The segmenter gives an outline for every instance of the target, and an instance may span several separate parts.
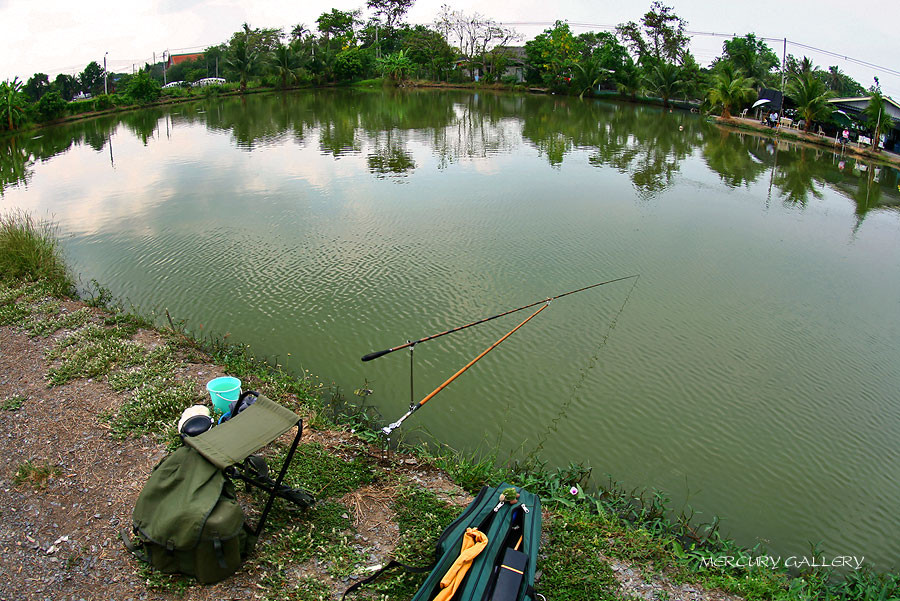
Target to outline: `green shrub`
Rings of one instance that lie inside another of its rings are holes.
[[[135,102],[140,103],[144,103],[156,101],[159,97],[161,92],[161,87],[158,82],[151,78],[148,72],[144,71],[140,71],[131,78],[128,83],[126,89],[126,94]]]
[[[67,107],[70,114],[75,115],[91,112],[94,110],[94,99],[85,99],[83,100],[76,100],[68,103]]]
[[[109,94],[100,95],[93,99],[93,110],[99,111],[111,109],[114,105],[113,99]]]
[[[29,214],[23,211],[16,211],[0,215],[0,281],[8,282],[45,280],[54,294],[70,297],[74,291],[74,281],[64,263],[56,235],[56,227],[46,221],[37,221]]]
[[[59,92],[54,89],[43,95],[37,104],[37,108],[41,119],[45,121],[55,120],[66,113],[68,103],[64,100]]]
[[[358,79],[362,77],[370,61],[369,53],[356,47],[352,47],[341,51],[336,55],[334,65],[334,70],[336,77],[340,80],[345,81]]]

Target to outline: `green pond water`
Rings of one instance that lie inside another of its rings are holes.
[[[702,520],[722,516],[723,530],[747,546],[762,541],[773,555],[810,555],[808,541],[823,541],[826,556],[855,555],[881,570],[900,564],[900,240],[900,180],[895,169],[874,167],[837,153],[721,130],[697,115],[626,104],[555,97],[436,91],[397,92],[336,90],[218,99],[107,117],[0,141],[0,209],[21,208],[57,221],[68,260],[84,282],[95,279],[144,312],[169,313],[198,335],[225,336],[298,372],[305,369],[349,393],[367,383],[386,423],[399,417],[410,403],[408,350],[363,363],[360,356],[596,282],[638,273],[640,277],[560,298],[406,421],[405,434],[469,451],[499,449],[500,460],[536,453],[550,465],[589,464],[598,483],[609,475],[627,487],[657,487],[670,493],[675,510],[690,505]],[[415,399],[420,399],[530,314],[531,309],[415,346]]]

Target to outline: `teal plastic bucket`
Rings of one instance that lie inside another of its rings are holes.
[[[239,399],[241,392],[241,382],[238,378],[230,377],[218,377],[208,382],[206,386],[215,410],[222,414],[227,413],[231,404]]]

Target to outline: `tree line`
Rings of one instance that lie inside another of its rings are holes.
[[[868,90],[834,65],[823,71],[806,57],[787,56],[783,68],[776,53],[752,32],[723,42],[722,54],[707,68],[700,67],[690,50],[687,22],[659,0],[638,20],[620,24],[615,30],[574,34],[567,22],[559,21],[519,47],[522,37],[513,29],[477,13],[468,14],[444,4],[431,26],[407,24],[404,19],[415,0],[366,0],[367,18],[361,9],[346,11],[331,9],[317,17],[314,30],[301,23],[290,29],[253,28],[246,23],[223,43],[205,49],[200,58],[168,67],[162,63],[147,65],[136,74],[109,74],[113,92],[106,104],[140,103],[158,99],[162,82],[192,82],[219,75],[242,93],[249,87],[285,88],[346,83],[379,77],[399,83],[412,79],[462,84],[470,82],[536,86],[558,93],[585,96],[607,91],[635,100],[648,94],[660,99],[666,108],[676,99],[693,103],[706,112],[719,111],[724,118],[748,105],[762,88],[780,89],[786,77],[787,106],[795,106],[807,128],[815,122],[832,122],[828,97],[875,94],[869,111],[883,116],[884,99],[877,84]],[[80,93],[102,96],[93,103],[103,105],[104,74],[97,62],[90,62],[78,76],[58,75],[52,82],[41,72],[22,83],[15,79],[0,84],[0,128],[15,129],[22,123],[52,120],[67,112],[67,101]],[[884,132],[891,123],[861,123]],[[163,90],[170,95],[186,94],[185,90]]]

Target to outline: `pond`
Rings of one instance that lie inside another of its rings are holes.
[[[0,142],[0,209],[21,208],[58,222],[66,255],[83,282],[96,280],[143,312],[169,313],[197,336],[224,336],[299,373],[306,369],[346,393],[367,387],[386,424],[404,413],[410,401],[410,352],[403,350],[363,364],[360,356],[598,282],[640,275],[558,299],[408,419],[401,430],[409,439],[446,443],[465,452],[495,453],[500,461],[538,457],[549,465],[590,464],[596,484],[611,477],[627,488],[657,487],[671,494],[673,509],[692,508],[701,520],[723,517],[723,530],[747,546],[761,541],[772,554],[809,555],[809,542],[822,541],[827,555],[857,555],[879,569],[897,568],[900,482],[900,184],[897,170],[864,164],[847,155],[719,128],[698,115],[597,100],[460,91],[382,91],[330,90],[224,98],[105,117]],[[414,346],[414,400],[419,400],[532,313],[537,307]]]

